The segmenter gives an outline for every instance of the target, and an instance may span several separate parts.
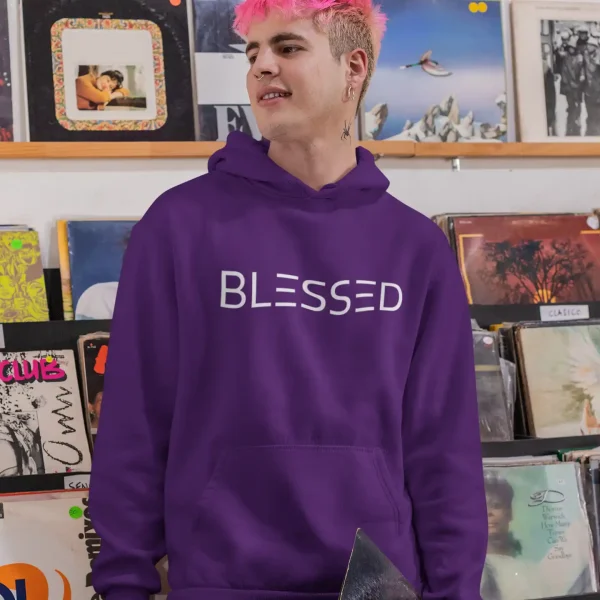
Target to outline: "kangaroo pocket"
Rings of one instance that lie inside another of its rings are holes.
[[[195,585],[244,589],[283,590],[321,593],[339,592],[358,526],[385,532],[391,546],[399,531],[398,502],[382,452],[377,448],[326,446],[262,446],[230,449],[222,455],[208,484],[198,501],[193,533],[190,581]]]

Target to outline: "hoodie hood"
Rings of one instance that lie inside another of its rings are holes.
[[[208,172],[220,172],[243,178],[256,184],[272,194],[294,198],[342,200],[360,196],[363,201],[368,200],[374,201],[383,195],[389,187],[389,180],[376,165],[373,155],[361,146],[356,149],[357,166],[337,182],[326,185],[318,191],[311,188],[276,164],[267,154],[271,143],[264,138],[259,141],[244,133],[235,130],[228,135],[226,145],[211,156],[208,162]]]

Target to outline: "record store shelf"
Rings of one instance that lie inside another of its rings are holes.
[[[224,146],[224,142],[15,142],[13,143],[0,143],[0,159],[70,159],[81,158],[85,159],[112,158],[208,158],[215,152]],[[360,143],[374,154],[380,154],[395,157],[411,157],[415,155],[413,142],[364,142]]]
[[[584,142],[516,143],[481,142],[477,143],[438,143],[403,141],[363,141],[359,143],[375,155],[393,158],[502,158],[600,158],[600,143]],[[172,158],[208,158],[219,149],[223,147],[224,142],[141,142],[16,142],[0,143],[0,159],[73,159]]]
[[[414,143],[415,150],[414,157],[419,158],[500,158],[504,157],[509,158],[589,158],[600,157],[600,143],[580,142],[569,143],[571,142],[529,143],[522,142],[514,143],[488,143],[484,142],[474,143],[463,142],[465,143]],[[388,142],[378,142],[378,144],[385,144]]]
[[[552,454],[560,450],[594,448],[600,446],[600,435],[591,435],[587,436],[581,436],[557,438],[526,438],[503,442],[486,442],[482,443],[482,453],[485,458],[503,458],[534,455],[532,456],[538,456],[546,454]]]
[[[44,322],[14,323],[0,324],[0,350],[13,351],[72,349],[77,359],[77,340],[80,335],[102,331],[110,331],[111,320],[97,320],[65,321],[55,317],[51,320]],[[487,458],[502,458],[532,455],[553,454],[560,450],[592,448],[600,445],[600,435],[560,438],[527,438],[506,442],[482,442],[482,455]],[[76,473],[68,473],[0,478],[0,493],[7,493],[17,491],[33,491],[53,489],[64,489],[66,476],[76,475]],[[45,269],[47,285],[50,290],[59,288],[60,282],[58,269]],[[600,600],[600,594],[577,597],[584,600]],[[51,314],[61,314],[57,307]]]
[[[589,594],[584,594],[572,596],[566,596],[551,598],[547,598],[543,600],[600,600],[600,593],[591,593]]]
[[[80,335],[102,331],[109,331],[111,320],[91,320],[73,321],[53,320],[44,322],[8,323],[0,324],[0,350],[7,351],[50,350],[62,350],[69,349],[74,352],[75,360],[78,365],[77,342]],[[78,476],[88,474],[74,471],[65,473],[47,473],[43,474],[0,477],[0,493],[30,492],[52,490],[70,489],[72,480]],[[79,380],[81,394],[81,381]]]

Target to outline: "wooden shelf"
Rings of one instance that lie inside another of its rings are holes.
[[[557,142],[543,143],[466,143],[415,143],[415,158],[460,158],[464,157],[485,158],[537,158],[546,157],[567,158],[600,157],[600,143],[581,142],[577,143],[561,143]]]
[[[104,158],[208,158],[225,144],[219,142],[16,142],[12,143],[0,143],[0,159],[51,159]]]
[[[105,158],[207,158],[224,146],[224,142],[17,142],[13,143],[0,143],[0,159],[48,159]],[[360,142],[374,154],[382,154],[395,157],[414,157],[414,142],[391,142]]]
[[[13,143],[0,143],[0,159],[90,159],[101,158],[105,159],[146,158],[207,158],[224,146],[224,142],[17,142]],[[501,158],[531,158],[542,157],[571,158],[600,157],[600,143],[422,143],[406,141],[364,141],[359,144],[378,156],[394,158]]]
[[[415,156],[415,142],[407,141],[363,141],[358,143],[367,149],[375,155],[381,155],[382,157],[405,158],[410,158]]]

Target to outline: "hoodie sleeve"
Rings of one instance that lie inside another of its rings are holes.
[[[475,378],[473,345],[468,303],[458,266],[445,237],[440,237],[435,252],[435,257],[405,391],[402,429],[406,485],[413,504],[413,524],[422,564],[423,600],[480,600],[480,586],[487,545],[487,518]]]
[[[90,514],[92,522],[101,539],[101,549],[93,564],[92,580],[95,590],[107,600],[148,600],[149,595],[160,591],[160,577],[154,565],[166,554],[163,521],[163,492],[172,410],[175,399],[175,389],[170,374],[177,372],[178,323],[173,260],[166,227],[150,220],[151,207],[145,217],[134,226],[122,265],[112,323],[105,377],[102,407],[95,444],[90,489]]]

